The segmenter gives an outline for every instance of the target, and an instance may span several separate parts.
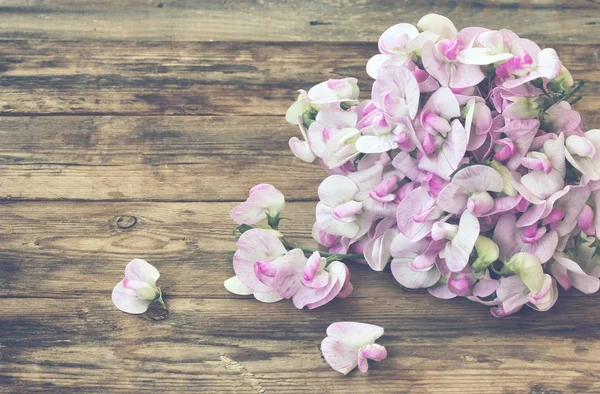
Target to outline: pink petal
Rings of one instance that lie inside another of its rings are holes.
[[[285,200],[283,194],[271,185],[265,184],[258,185],[253,188],[247,200],[243,203],[232,209],[230,214],[233,221],[239,224],[246,224],[250,225],[258,222],[266,218],[267,214],[273,216],[279,214],[285,205]]]
[[[287,251],[281,242],[272,231],[260,229],[252,229],[242,234],[238,241],[238,251],[234,254],[233,264],[236,275],[243,284],[257,292],[270,292],[271,288],[260,282],[256,276],[254,270],[254,263],[262,261],[271,261],[285,254]]]
[[[372,344],[384,334],[384,328],[379,326],[365,323],[355,322],[337,322],[330,325],[327,329],[327,333],[328,337],[344,341],[353,345],[358,352],[359,348]]]
[[[302,286],[301,282],[306,261],[306,257],[301,249],[293,249],[283,256],[276,260],[276,274],[271,284],[272,287],[282,298],[287,299],[292,298],[293,296]]]
[[[597,292],[600,288],[600,280],[585,273],[581,267],[575,262],[569,259],[556,254],[554,256],[555,261],[567,270],[571,281],[572,286],[576,288],[585,294],[591,294]]]
[[[365,259],[371,268],[376,271],[382,271],[388,264],[391,258],[391,253],[390,251],[392,243],[399,231],[395,228],[390,228],[382,236],[371,240],[365,245],[364,256],[365,254]]]
[[[112,294],[112,301],[117,308],[124,312],[132,314],[141,314],[147,311],[152,301],[142,299],[137,296],[134,290],[125,288],[122,280],[114,288]]]
[[[460,219],[458,231],[452,240],[446,245],[445,254],[445,259],[449,269],[453,272],[460,272],[468,263],[469,257],[473,249],[478,236],[480,227],[478,219],[468,211],[464,211]]]
[[[450,291],[450,290],[447,285],[448,284],[439,284],[439,285],[432,287],[428,287],[428,292],[435,297],[441,299],[451,299],[457,297],[457,295]]]
[[[460,107],[456,97],[448,87],[441,87],[431,96],[425,105],[424,108],[435,114],[437,114],[443,118],[450,120],[450,119],[460,117],[461,115]]]
[[[360,371],[364,373],[368,371],[368,365],[367,358],[375,361],[381,361],[387,357],[387,353],[386,348],[382,346],[377,344],[371,344],[359,349],[358,356],[358,366]]]
[[[125,269],[125,277],[130,280],[137,280],[148,283],[154,285],[160,276],[159,272],[155,267],[148,263],[144,260],[140,259],[132,259],[127,265]]]
[[[330,337],[326,337],[321,344],[321,351],[328,364],[335,370],[345,375],[346,375],[356,367],[358,363],[357,355],[358,353],[358,349],[342,340]]]

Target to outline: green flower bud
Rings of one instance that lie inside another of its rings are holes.
[[[479,236],[475,244],[475,248],[477,255],[476,259],[471,266],[473,272],[476,273],[483,271],[491,264],[497,260],[499,256],[499,249],[496,243],[490,239],[483,236]]]
[[[509,196],[516,196],[518,193],[512,184],[509,177],[510,170],[499,162],[494,159],[489,165],[498,172],[502,176],[504,183],[503,193]]]
[[[541,290],[544,280],[544,274],[542,265],[538,258],[532,254],[526,252],[522,252],[514,255],[506,265],[514,272],[517,274],[533,295]]]

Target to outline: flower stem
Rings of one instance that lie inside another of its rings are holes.
[[[333,260],[338,259],[364,259],[364,254],[338,254],[320,251],[308,248],[303,247],[295,244],[283,238],[282,241],[287,250],[296,249],[301,249],[304,253],[311,254],[318,251],[321,256],[329,260],[333,257]]]

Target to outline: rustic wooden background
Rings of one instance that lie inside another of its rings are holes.
[[[355,291],[348,300],[334,302],[315,311],[298,311],[288,302],[269,305],[226,293],[221,282],[232,275],[231,258],[235,248],[228,213],[256,182],[270,182],[284,192],[289,200],[282,231],[309,244],[317,187],[324,175],[318,167],[301,163],[288,152],[287,140],[297,132],[282,117],[298,90],[332,77],[357,76],[367,97],[371,82],[363,69],[368,58],[376,52],[379,33],[397,22],[415,22],[428,12],[448,15],[459,28],[471,25],[513,29],[521,35],[555,48],[577,79],[586,79],[585,99],[578,104],[588,128],[600,125],[600,0],[357,1],[29,0],[0,0],[0,393],[135,392],[228,392],[271,393],[289,392],[532,393],[600,393],[600,297],[567,292],[549,313],[527,310],[504,320],[492,318],[487,308],[464,300],[441,301],[420,292],[402,292],[390,274],[351,266]],[[388,348],[389,358],[373,365],[368,374],[356,372],[345,378],[329,368],[320,355],[319,344],[329,323],[342,320],[366,321],[386,327],[380,343]],[[111,288],[121,279],[126,262],[135,257],[145,258],[159,269],[170,316],[165,320],[123,314],[111,304]]]

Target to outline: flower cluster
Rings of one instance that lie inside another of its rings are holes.
[[[303,249],[291,246],[277,229],[280,218],[279,214],[285,205],[284,195],[271,185],[261,184],[251,189],[248,200],[231,210],[231,217],[239,225],[238,230],[241,234],[237,243],[238,249],[234,256],[233,263],[236,276],[224,281],[225,288],[232,293],[240,295],[253,295],[258,300],[264,302],[275,302],[285,299],[292,299],[294,305],[299,309],[306,307],[313,309],[323,305],[335,298],[346,298],[353,290],[348,269],[345,264],[337,260],[338,256],[327,253],[328,258],[321,257],[320,252],[314,251],[307,259]],[[271,229],[249,227],[266,218]]]
[[[367,62],[367,72],[374,80],[369,100],[360,101],[356,78],[331,79],[301,93],[286,115],[287,122],[299,126],[302,137],[289,140],[292,153],[305,162],[317,161],[330,175],[320,185],[313,236],[333,254],[361,254],[372,269],[380,272],[388,265],[399,283],[408,288],[427,288],[432,295],[446,299],[459,296],[491,306],[493,316],[508,316],[526,305],[541,312],[550,309],[558,298],[557,284],[566,289],[573,287],[587,294],[599,291],[600,258],[596,252],[600,227],[600,129],[584,132],[580,115],[570,107],[582,97],[574,96],[584,83],[576,84],[553,49],[544,49],[510,31],[470,27],[458,31],[449,18],[429,13],[415,25],[401,23],[390,28],[379,38],[379,52]],[[245,285],[254,291],[271,291],[280,285],[266,284],[249,270]],[[257,264],[255,259],[243,259],[244,264]],[[280,255],[268,255],[270,261]]]

